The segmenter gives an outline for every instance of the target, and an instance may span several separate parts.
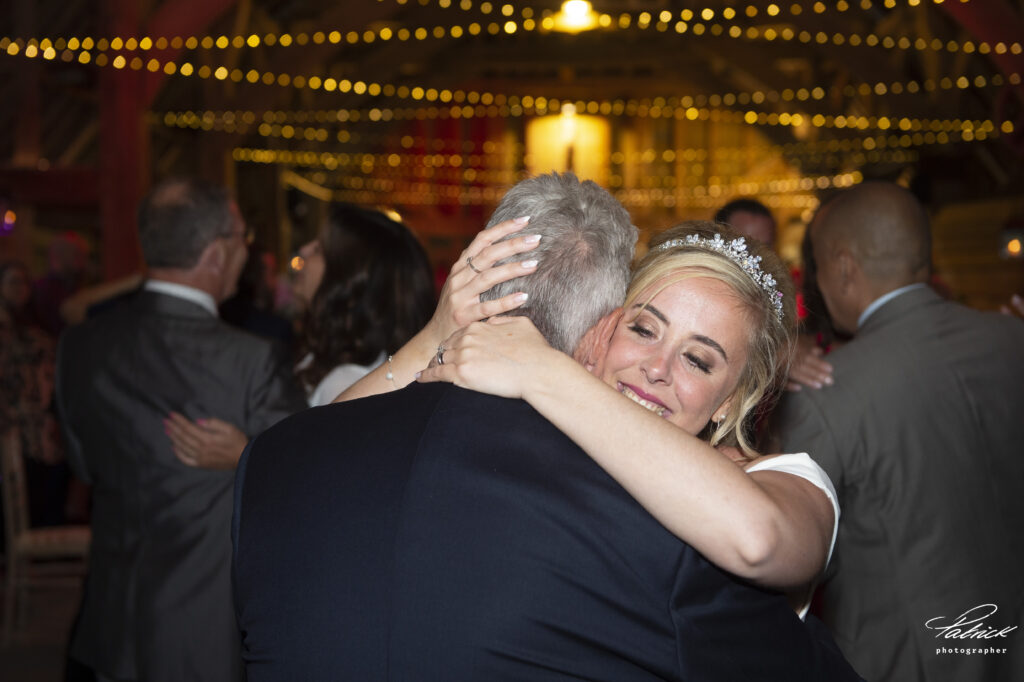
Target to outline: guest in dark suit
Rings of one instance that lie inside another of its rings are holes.
[[[851,679],[855,677],[836,650],[806,628],[780,595],[758,590],[725,574],[669,533],[584,453],[525,402],[483,395],[446,384],[415,385],[383,395],[306,410],[264,433],[251,444],[239,463],[234,524],[236,604],[249,680],[622,680]],[[591,326],[623,300],[636,232],[623,208],[603,190],[568,174],[543,176],[522,182],[505,195],[490,224],[530,215],[523,231],[543,236],[528,258],[539,261],[531,277],[509,285],[530,295],[521,309],[554,345],[567,353],[596,343]],[[469,251],[466,264],[485,273],[494,260]]]
[[[1024,417],[1024,323],[1006,316],[974,311],[942,299],[928,287],[931,242],[926,212],[908,192],[888,183],[865,183],[827,203],[811,225],[819,285],[836,328],[856,335],[828,358],[835,369],[835,385],[785,395],[780,411],[783,448],[805,450],[821,464],[836,485],[842,510],[831,578],[823,585],[823,618],[854,666],[869,680],[908,682],[942,680],[1024,680],[1024,635],[1017,631],[983,640],[959,637],[971,624],[943,630],[968,611],[981,606],[966,618],[985,630],[1024,625],[1024,493]],[[1007,653],[966,655],[950,649],[1003,648]]]
[[[160,681],[240,680],[242,669],[231,600],[229,536],[233,471],[210,471],[184,466],[173,454],[161,422],[172,409],[196,418],[215,415],[232,420],[252,436],[305,405],[286,358],[268,342],[229,326],[218,319],[216,305],[231,294],[247,254],[242,218],[225,191],[193,181],[173,180],[157,186],[144,201],[139,214],[140,241],[150,274],[141,291],[113,308],[65,332],[58,350],[58,399],[70,446],[69,457],[78,474],[93,484],[92,547],[83,607],[72,638],[70,656],[95,670],[101,679]]]

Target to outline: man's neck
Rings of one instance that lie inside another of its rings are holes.
[[[219,292],[216,287],[212,285],[209,279],[193,271],[185,271],[174,269],[165,269],[157,268],[150,270],[146,288],[155,289],[163,293],[190,300],[205,308],[214,316],[218,316],[218,306],[222,299],[218,296]],[[150,284],[157,285],[151,288]]]
[[[881,307],[893,299],[911,290],[927,286],[927,282],[910,282],[895,286],[885,287],[883,291],[874,296],[870,302],[859,312],[857,327],[859,330],[871,316]]]
[[[217,299],[219,292],[213,282],[191,270],[185,270],[173,268],[151,268],[148,273],[148,279],[186,286],[203,292],[214,298],[218,303]]]

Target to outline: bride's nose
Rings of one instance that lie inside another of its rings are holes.
[[[671,354],[663,349],[652,349],[650,353],[642,359],[640,366],[641,371],[644,375],[649,383],[671,383]]]

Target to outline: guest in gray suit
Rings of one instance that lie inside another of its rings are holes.
[[[888,183],[867,183],[845,192],[821,209],[810,227],[819,281],[831,318],[839,329],[855,334],[853,340],[830,355],[835,385],[785,395],[779,411],[784,451],[807,451],[827,471],[838,491],[842,514],[830,576],[823,586],[823,616],[850,662],[865,678],[873,681],[1024,680],[1024,537],[1024,322],[1001,314],[977,312],[942,299],[928,287],[931,245],[927,215],[907,191]]]
[[[212,471],[185,466],[174,455],[161,423],[172,409],[196,419],[215,416],[234,422],[252,437],[285,416],[304,407],[304,397],[294,382],[287,359],[267,341],[229,326],[217,318],[217,303],[231,295],[247,255],[244,223],[226,191],[191,180],[172,180],[159,185],[144,201],[139,214],[140,242],[150,274],[141,291],[100,315],[66,331],[58,350],[58,401],[70,446],[68,456],[79,475],[93,484],[92,545],[83,607],[71,641],[70,657],[94,669],[100,679],[160,681],[229,681],[241,678],[240,646],[232,606],[230,576],[233,470]]]

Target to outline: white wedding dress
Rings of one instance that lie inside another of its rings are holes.
[[[834,521],[832,535],[826,562],[826,566],[832,555],[837,534],[840,511],[834,486],[825,471],[811,459],[807,453],[796,453],[794,454],[783,454],[764,458],[745,470],[748,474],[757,471],[777,471],[801,477],[810,482],[824,492],[833,507],[834,513]],[[808,594],[807,601],[798,612],[801,618],[805,618],[810,602],[810,594]]]

